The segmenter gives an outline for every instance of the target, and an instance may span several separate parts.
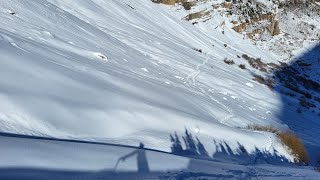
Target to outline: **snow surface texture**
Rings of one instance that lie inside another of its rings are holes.
[[[319,174],[310,167],[288,166],[279,167],[262,164],[257,165],[247,164],[242,164],[238,162],[222,162],[214,160],[210,161],[183,157],[157,151],[130,148],[130,147],[81,143],[33,139],[0,136],[0,142],[2,145],[0,152],[2,156],[0,163],[0,179],[22,179],[26,180],[49,179],[124,179],[132,180],[151,179],[216,179],[311,179],[319,179]],[[146,161],[140,161],[137,153],[121,162],[121,157],[138,151],[140,151],[140,156],[146,157]],[[148,171],[141,171],[142,166],[147,167]]]
[[[170,142],[169,135],[175,132],[182,134],[186,128],[201,140],[210,155],[216,151],[213,141],[226,142],[235,152],[239,142],[251,153],[257,148],[284,156],[292,161],[294,159],[273,134],[242,129],[249,124],[271,124],[282,129],[288,128],[277,118],[283,104],[278,94],[269,90],[269,88],[254,81],[250,72],[242,70],[236,66],[229,66],[222,61],[226,58],[234,59],[237,64],[243,61],[236,57],[247,54],[253,57],[263,57],[266,62],[276,62],[277,58],[259,49],[230,28],[224,29],[226,35],[221,35],[222,28],[213,25],[226,21],[226,17],[217,15],[217,19],[193,26],[190,22],[180,20],[186,12],[162,5],[155,4],[148,0],[114,0],[110,1],[98,0],[76,1],[52,0],[37,0],[29,1],[14,0],[0,2],[0,131],[24,134],[83,139],[112,142],[119,144],[136,145],[141,141],[149,148],[170,151]]]

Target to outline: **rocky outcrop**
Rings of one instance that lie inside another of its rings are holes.
[[[263,29],[267,29],[273,37],[274,36],[280,34],[279,22],[276,20],[275,15],[271,14],[260,14],[250,19],[246,19],[245,22],[239,23],[232,28],[237,32],[242,33],[240,32],[245,32],[249,27],[253,27],[255,25],[259,24],[261,25],[264,21],[266,25],[267,26],[257,28],[246,33],[248,37],[252,39],[253,38],[255,34],[260,34],[265,30]]]
[[[245,22],[241,23],[240,24],[233,27],[234,30],[239,33],[245,31],[246,27],[247,27],[247,23]]]
[[[230,2],[224,2],[223,4],[224,8],[230,9],[232,5],[232,3]]]
[[[175,3],[184,2],[187,0],[152,0],[152,2],[156,3],[160,3],[170,5],[174,5]]]
[[[268,28],[268,29],[272,36],[274,36],[280,34],[279,21],[274,19],[271,21],[271,23]]]
[[[190,14],[185,17],[184,18],[184,19],[189,21],[195,19],[199,19],[210,15],[210,12],[205,10],[204,10],[202,11],[201,11],[193,13]]]
[[[261,29],[255,29],[251,32],[247,33],[247,36],[251,39],[256,39],[258,34],[258,38],[263,32],[263,30]]]

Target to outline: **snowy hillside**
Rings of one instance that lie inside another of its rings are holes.
[[[199,159],[189,158],[152,150],[140,150],[145,155],[147,162],[141,161],[137,163],[136,157],[129,158],[121,162],[121,157],[136,151],[134,147],[107,145],[62,141],[54,141],[46,139],[34,139],[26,137],[8,137],[0,136],[0,141],[3,146],[0,150],[2,157],[0,164],[0,179],[6,179],[40,180],[44,179],[48,180],[65,179],[83,179],[87,180],[98,179],[126,179],[130,180],[153,179],[211,179],[277,179],[319,179],[319,173],[309,167],[289,166],[281,167],[264,164],[244,164],[236,162],[222,162],[218,160],[208,161]],[[140,172],[138,167],[149,166],[149,172]]]
[[[278,61],[283,59],[274,53],[264,49],[265,45],[258,45],[232,29],[230,18],[217,10],[210,13],[216,18],[203,19],[196,23],[184,19],[190,12],[206,9],[208,4],[200,4],[190,11],[184,10],[181,5],[171,6],[153,3],[149,0],[91,0],[81,1],[49,0],[13,0],[0,2],[0,131],[9,133],[89,140],[137,146],[141,141],[148,148],[171,152],[170,135],[176,133],[182,135],[186,129],[201,141],[210,155],[219,150],[213,143],[227,143],[233,153],[237,153],[237,149],[240,143],[251,154],[257,149],[288,158],[289,161],[294,161],[294,157],[273,133],[250,130],[246,128],[249,124],[272,125],[280,129],[303,129],[297,132],[309,149],[311,158],[316,158],[318,154],[315,150],[320,149],[318,135],[314,129],[320,128],[319,116],[315,113],[299,114],[294,106],[288,108],[282,94],[254,80],[254,75],[264,74],[249,65],[245,57],[260,58],[266,63],[281,65]],[[285,119],[283,107],[289,112],[291,120]],[[227,64],[228,60],[234,62],[234,66]],[[300,122],[306,119],[310,119],[306,124]],[[237,67],[241,64],[245,65],[245,69]]]

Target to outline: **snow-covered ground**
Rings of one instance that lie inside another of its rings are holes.
[[[32,139],[25,137],[17,137],[0,136],[1,149],[0,174],[0,179],[81,179],[138,179],[136,180],[145,179],[311,179],[319,179],[320,174],[309,167],[289,166],[273,166],[266,164],[260,164],[256,165],[214,160],[210,161],[184,157],[152,150],[136,149],[130,147],[73,142]],[[141,161],[136,153],[123,161],[120,158],[138,150],[141,154],[139,156],[145,156],[147,161]],[[141,167],[148,167],[149,171],[141,171]]]
[[[185,12],[177,11],[176,7],[155,4],[148,0],[98,0],[76,1],[54,0],[35,0],[31,1],[13,0],[0,2],[0,131],[13,133],[101,141],[119,144],[136,145],[142,142],[149,148],[170,152],[170,134],[174,133],[183,134],[186,128],[199,138],[211,155],[216,151],[213,140],[227,143],[235,153],[239,143],[243,145],[248,152],[253,152],[256,148],[294,160],[292,156],[273,134],[243,129],[249,124],[270,124],[284,130],[288,127],[278,117],[282,112],[282,100],[279,94],[252,80],[253,69],[243,70],[237,66],[241,63],[247,63],[240,56],[247,54],[253,57],[263,57],[264,62],[277,62],[277,57],[265,51],[261,50],[230,28],[222,28],[213,25],[223,23],[226,17],[217,15],[217,19],[193,25],[189,22],[181,20]],[[230,66],[223,62],[224,58],[233,59],[237,65]],[[1,139],[8,144],[9,151],[16,142]],[[47,164],[40,159],[33,159],[42,165]],[[86,168],[79,163],[78,167],[73,164],[67,166]],[[63,145],[59,144],[53,149],[58,150]],[[1,160],[0,165],[4,167],[6,161]],[[62,148],[61,152],[72,153]]]

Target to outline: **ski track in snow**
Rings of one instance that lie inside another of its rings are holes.
[[[222,124],[226,126],[231,127],[231,126],[225,123],[227,121],[234,116],[233,111],[228,107],[227,106],[216,99],[214,98],[199,86],[199,88],[196,84],[196,79],[199,75],[201,72],[201,67],[206,65],[207,64],[209,60],[209,56],[211,53],[212,52],[208,53],[208,57],[202,62],[197,65],[195,70],[196,71],[187,76],[187,79],[190,85],[192,82],[192,85],[202,92],[202,94],[203,94],[211,99],[211,100],[220,105],[226,110],[229,115],[228,115],[221,120],[214,118],[217,120]],[[204,85],[202,82],[201,85]]]
[[[188,74],[187,81],[188,79],[190,84],[191,83],[190,78],[191,78],[193,85],[196,86],[196,80],[197,76],[201,73],[200,67],[205,66],[209,59],[209,57],[207,57],[206,60],[205,60],[201,63],[196,66],[196,70],[195,72],[190,74],[189,76]],[[209,54],[210,56],[210,53]]]
[[[229,115],[225,116],[222,120],[217,119],[219,118],[214,118],[217,120],[222,124],[229,127],[234,128],[238,128],[238,127],[227,124],[226,122],[233,117],[234,117],[234,113],[233,112],[228,106],[214,98],[202,88],[199,86],[198,88],[196,81],[197,77],[201,74],[201,67],[206,65],[208,63],[209,59],[209,57],[208,57],[202,62],[200,63],[196,66],[195,72],[192,73],[188,75],[186,79],[188,80],[189,84],[191,84],[199,90],[206,96],[210,98],[213,101],[223,107],[228,114]],[[250,131],[262,134],[269,140],[269,145],[265,148],[267,152],[271,152],[272,147],[274,146],[274,142],[271,136],[266,132],[260,131],[250,130]],[[195,129],[196,133],[198,133],[200,131],[198,126]],[[211,54],[209,53],[208,53],[208,56]],[[202,82],[201,85],[204,85]]]

